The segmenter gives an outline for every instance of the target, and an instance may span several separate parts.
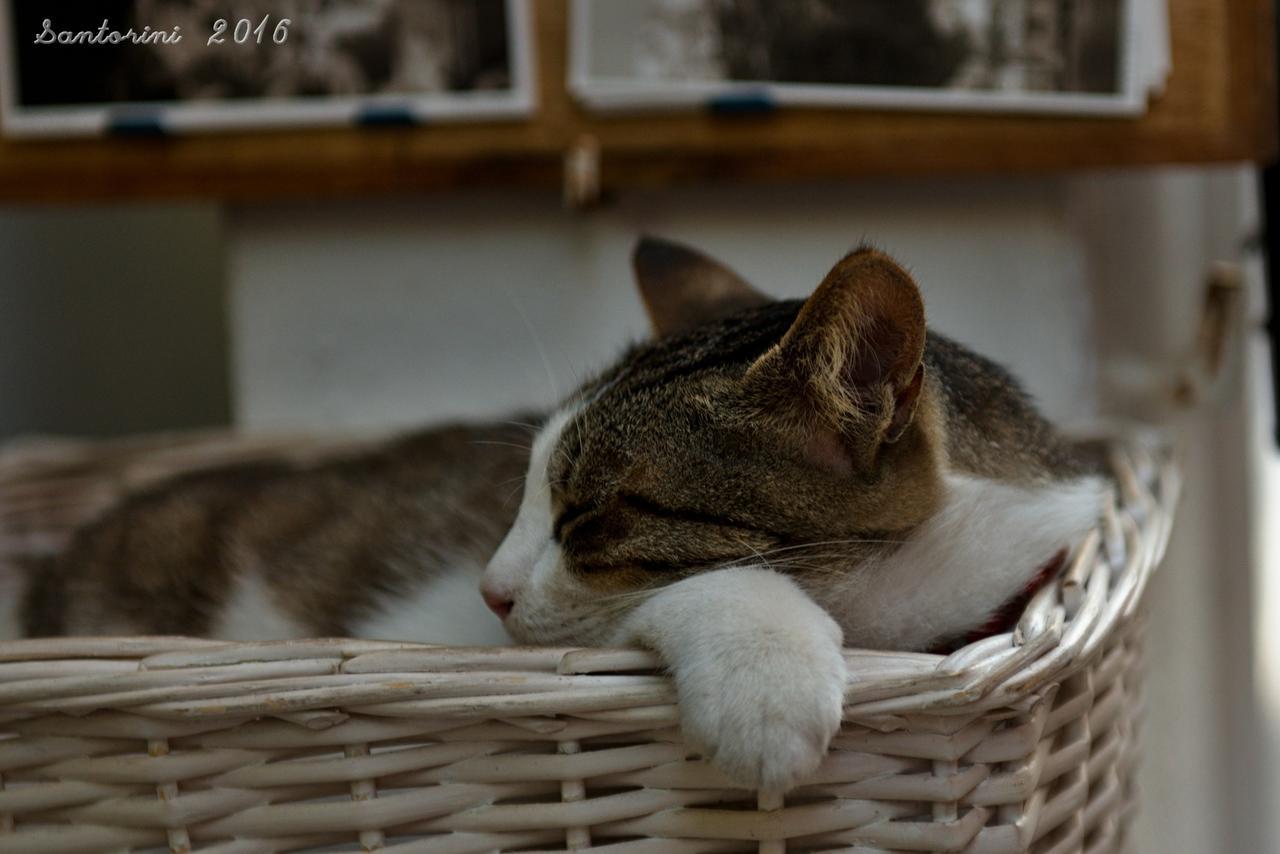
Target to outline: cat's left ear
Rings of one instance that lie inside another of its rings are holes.
[[[647,236],[638,241],[633,251],[632,263],[638,287],[655,333],[659,338],[676,334],[742,309],[770,303],[771,299],[756,290],[732,270],[698,251],[668,240]]]
[[[840,469],[866,469],[884,445],[898,442],[912,422],[923,386],[926,327],[922,296],[910,275],[888,255],[863,247],[838,262],[803,306],[782,340],[757,360],[746,374],[746,388],[753,406],[764,415],[782,418],[799,436],[807,457]]]

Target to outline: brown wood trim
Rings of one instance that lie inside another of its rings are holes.
[[[195,136],[175,139],[0,141],[0,200],[61,201],[190,197],[244,202],[477,187],[559,188],[562,155],[573,141],[587,134],[600,143],[605,189],[718,181],[834,180],[868,176],[1052,171],[1091,167],[1272,159],[1277,151],[1273,8],[1271,0],[1173,0],[1171,7],[1174,68],[1167,91],[1142,118],[1076,118],[789,109],[772,115],[730,118],[699,114],[593,116],[578,108],[565,89],[567,0],[534,0],[540,106],[532,120],[394,129],[339,129]]]

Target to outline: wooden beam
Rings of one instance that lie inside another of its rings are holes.
[[[533,5],[540,107],[530,120],[388,129],[338,129],[205,135],[160,139],[30,140],[0,142],[0,201],[68,201],[188,197],[243,202],[480,187],[559,188],[562,156],[575,139],[588,134],[600,144],[605,189],[718,181],[840,180],[879,175],[959,174],[1056,171],[1088,167],[1271,160],[1277,148],[1273,7],[1270,0],[1179,0],[1170,4],[1173,68],[1166,93],[1141,118],[1092,118],[792,109],[765,115],[729,117],[695,113],[635,116],[589,115],[566,92],[567,3],[563,0],[537,0]]]

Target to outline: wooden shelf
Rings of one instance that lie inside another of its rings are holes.
[[[565,92],[566,0],[536,0],[534,4],[540,106],[529,121],[387,129],[344,129],[170,138],[0,142],[0,200],[56,201],[187,197],[243,201],[404,192],[465,186],[559,188],[564,154],[574,141],[588,135],[599,142],[604,187],[611,189],[708,181],[762,181],[853,178],[874,175],[1047,171],[1100,166],[1270,160],[1276,153],[1276,102],[1273,9],[1271,0],[1175,0],[1170,4],[1173,68],[1167,91],[1142,118],[1073,118],[790,109],[767,115],[731,117],[690,114],[605,117],[583,113]]]

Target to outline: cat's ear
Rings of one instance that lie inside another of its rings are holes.
[[[838,262],[803,306],[784,338],[750,367],[746,379],[748,392],[760,412],[774,412],[802,433],[807,455],[838,468],[859,469],[871,463],[880,447],[899,440],[913,420],[923,384],[926,329],[922,296],[910,275],[888,255],[863,247]]]
[[[660,337],[666,337],[719,318],[738,310],[768,303],[772,299],[757,291],[730,269],[696,250],[664,239],[643,236],[633,250],[632,262],[637,284],[655,334]]]

